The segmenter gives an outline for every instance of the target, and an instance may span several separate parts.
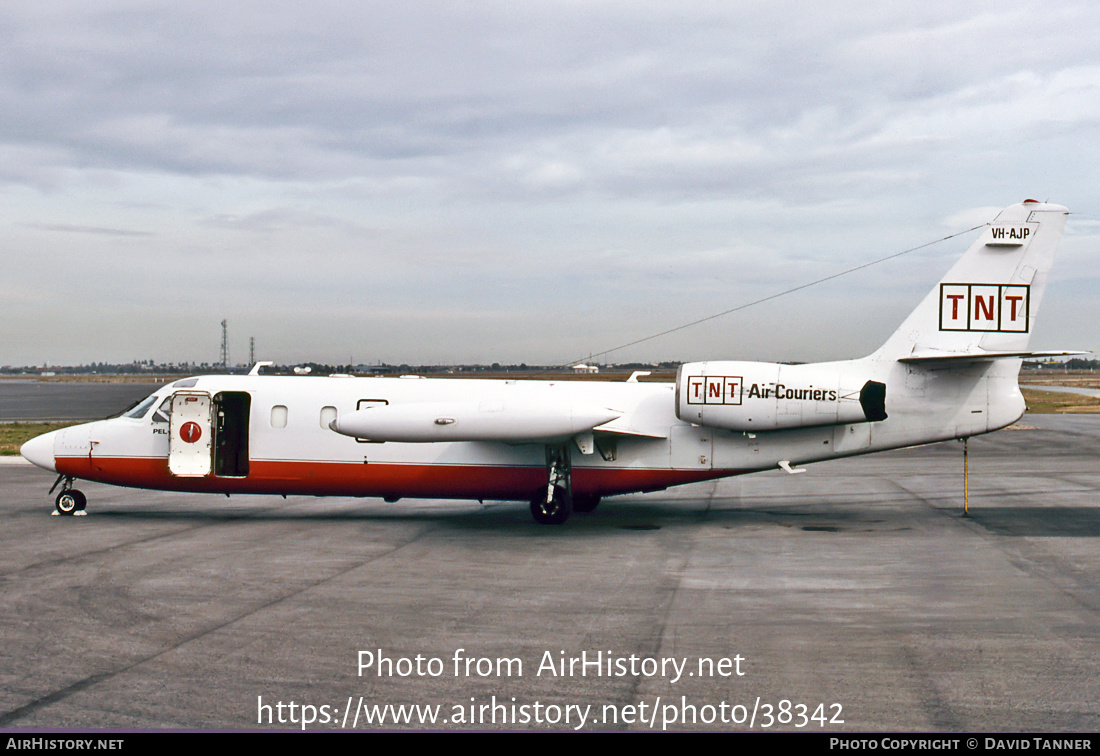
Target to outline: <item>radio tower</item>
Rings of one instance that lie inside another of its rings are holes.
[[[221,322],[222,333],[221,348],[221,362],[224,369],[228,370],[229,366],[228,331],[227,333],[227,321],[223,319]]]

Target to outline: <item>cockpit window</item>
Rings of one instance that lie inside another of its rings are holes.
[[[158,397],[154,395],[149,397],[133,408],[123,413],[122,417],[135,418],[139,418],[143,417],[152,405],[157,401]]]
[[[164,400],[153,414],[152,419],[153,423],[166,423],[170,422],[172,403],[172,396],[170,395],[164,399]]]

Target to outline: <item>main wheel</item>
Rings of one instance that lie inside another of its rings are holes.
[[[55,500],[55,507],[59,514],[64,515],[73,515],[77,512],[85,510],[87,502],[86,496],[81,492],[75,489],[60,491]]]
[[[573,504],[572,508],[574,513],[591,513],[596,509],[602,498],[598,495],[575,495],[573,499]]]
[[[530,506],[532,514],[537,523],[548,525],[560,525],[567,521],[572,512],[572,502],[567,490],[559,486],[554,488],[553,500],[547,503],[544,493],[540,493],[533,498]]]

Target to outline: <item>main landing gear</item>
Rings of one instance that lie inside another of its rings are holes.
[[[563,524],[573,512],[573,502],[571,482],[571,468],[569,450],[566,444],[546,445],[546,455],[548,482],[545,491],[535,495],[530,506],[533,517],[539,524]]]
[[[601,497],[597,495],[575,495],[573,499],[573,511],[576,513],[581,513],[585,514],[594,512],[600,502]]]
[[[73,480],[71,476],[60,475],[48,493],[52,493],[59,483],[62,487],[55,499],[56,514],[69,516],[86,514],[87,498],[84,493],[76,489],[72,488]]]
[[[572,489],[570,453],[568,443],[546,446],[546,453],[548,480],[546,489],[535,495],[530,504],[531,512],[535,520],[540,524],[557,525],[565,523],[573,512],[588,513],[595,510],[600,500],[598,495],[585,494],[574,496]]]

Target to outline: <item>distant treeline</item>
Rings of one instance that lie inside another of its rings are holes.
[[[115,375],[156,374],[173,374],[221,371],[221,366],[204,363],[157,364],[149,360],[122,364],[100,363],[72,366],[0,366],[0,374],[14,375],[51,373],[57,375],[92,375],[96,374]]]
[[[290,365],[274,365],[263,368],[265,374],[297,374],[304,373],[326,375],[335,373],[367,375],[480,373],[491,372],[540,372],[562,370],[568,371],[571,366],[546,366],[521,364],[461,365],[360,364],[334,365],[312,362]],[[148,360],[124,364],[115,364],[99,362],[74,366],[0,366],[0,374],[13,375],[142,375],[220,374],[224,373],[243,374],[252,367],[243,365],[226,368],[219,364],[201,363],[158,364]],[[611,365],[600,365],[600,369],[631,370],[660,369],[676,369],[680,362],[662,362],[657,364],[630,363]]]
[[[1073,358],[1064,362],[1056,363],[1025,363],[1025,367],[1029,369],[1042,369],[1047,370],[1051,369],[1066,370],[1095,370],[1100,368],[1100,360],[1093,359]]]

